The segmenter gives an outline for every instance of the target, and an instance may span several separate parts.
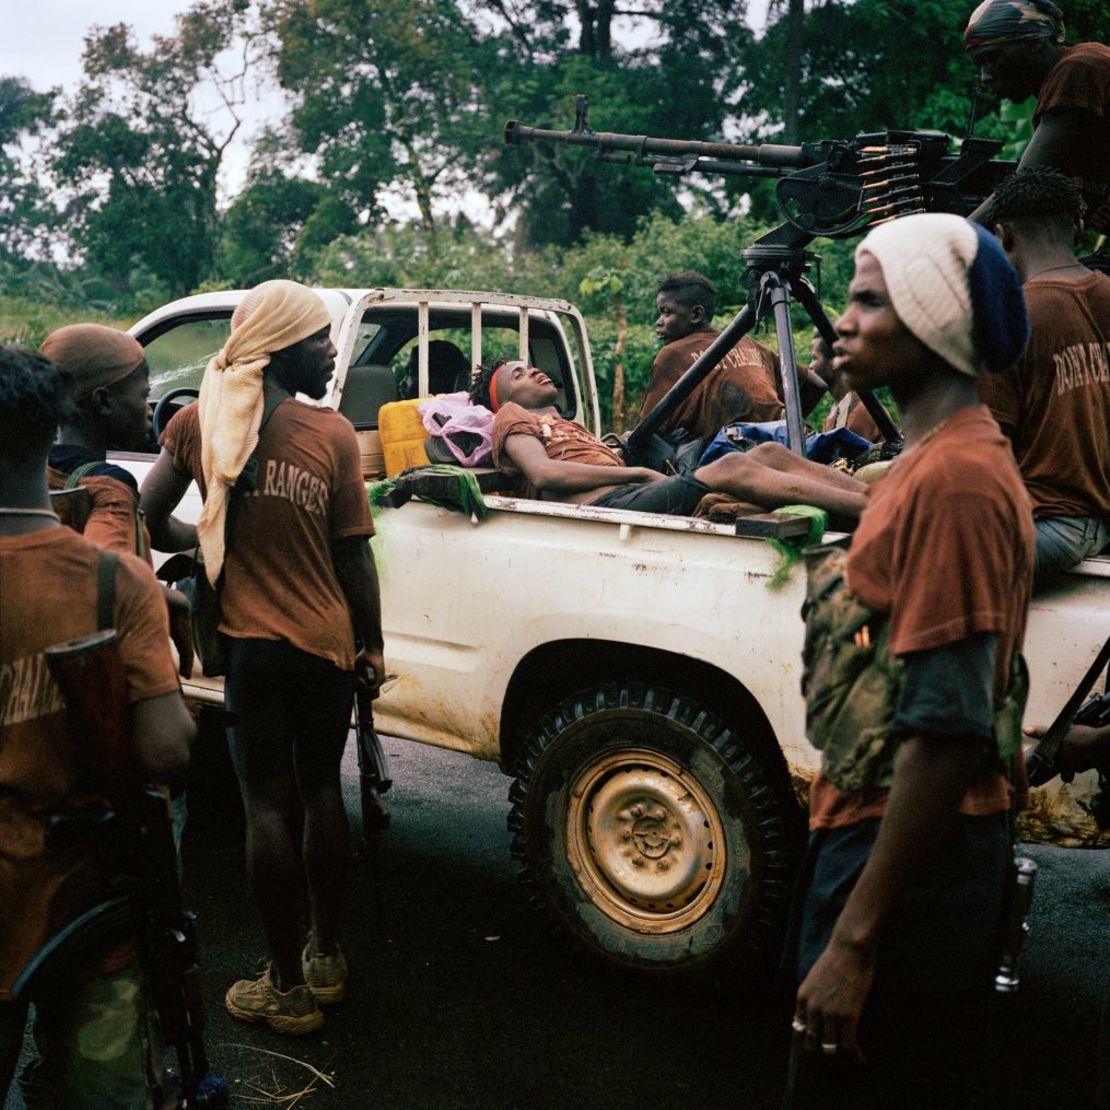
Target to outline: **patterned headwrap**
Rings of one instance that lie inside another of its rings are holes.
[[[972,14],[964,33],[965,50],[1001,42],[1048,38],[1058,44],[1063,44],[1065,35],[1063,11],[1051,0],[984,0]]]

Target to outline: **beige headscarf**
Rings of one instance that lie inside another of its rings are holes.
[[[329,326],[332,320],[321,298],[307,287],[289,280],[271,280],[252,288],[234,311],[230,336],[224,347],[210,360],[199,391],[198,412],[201,437],[201,466],[207,492],[197,529],[208,580],[215,585],[223,566],[225,525],[229,492],[257,445],[263,409],[263,373],[272,353],[282,350]]]

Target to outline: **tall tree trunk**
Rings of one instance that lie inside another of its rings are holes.
[[[596,57],[600,64],[607,65],[612,61],[611,25],[615,6],[615,0],[599,0],[597,8],[595,40],[596,44]]]
[[[624,359],[627,345],[628,331],[627,314],[621,292],[616,292],[613,296],[613,308],[617,331],[613,372],[612,405],[613,428],[618,432],[623,432],[625,428],[625,388]]]
[[[593,6],[586,0],[575,0],[575,6],[580,25],[579,53],[589,57],[594,57],[596,52],[596,44],[594,35],[595,27],[595,12]]]
[[[804,0],[789,0],[787,18],[787,39],[785,63],[785,79],[783,113],[784,128],[783,141],[787,144],[797,144],[800,140],[800,96],[804,27]]]

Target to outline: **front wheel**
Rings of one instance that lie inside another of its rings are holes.
[[[795,801],[719,717],[669,690],[632,683],[614,683],[577,693],[542,718],[530,736],[510,796],[514,854],[521,866],[521,878],[536,889],[538,900],[575,939],[613,964],[650,971],[700,971],[740,962],[758,952],[771,959],[781,937],[789,901],[801,815]]]

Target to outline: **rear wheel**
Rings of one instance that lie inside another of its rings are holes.
[[[543,717],[530,736],[510,795],[514,853],[539,902],[575,939],[611,963],[652,971],[701,971],[736,962],[777,945],[784,925],[799,840],[800,810],[787,789],[780,787],[738,736],[697,703],[663,688],[615,683],[582,691]]]

